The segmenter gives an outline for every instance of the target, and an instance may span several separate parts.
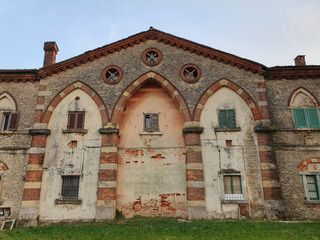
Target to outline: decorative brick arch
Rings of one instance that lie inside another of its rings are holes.
[[[315,106],[319,106],[320,105],[318,100],[313,93],[303,87],[299,87],[294,90],[293,90],[288,99],[287,106],[290,107],[292,106],[292,102],[297,95],[301,93],[305,94],[311,99],[312,99],[315,105]]]
[[[41,123],[48,123],[53,112],[56,107],[61,101],[63,98],[72,92],[77,89],[79,89],[83,91],[89,95],[99,108],[101,117],[102,119],[102,123],[104,124],[108,123],[108,115],[105,104],[101,98],[92,88],[88,86],[85,83],[78,81],[74,83],[73,83],[61,91],[55,96],[46,109],[41,119]]]
[[[205,104],[212,94],[213,94],[221,88],[226,87],[230,89],[236,93],[246,102],[250,109],[253,115],[254,119],[255,120],[259,120],[263,119],[260,111],[259,108],[255,102],[247,92],[242,88],[229,80],[225,79],[222,79],[212,85],[202,96],[198,102],[195,110],[194,113],[193,120],[199,122],[200,120],[201,113]]]
[[[320,158],[315,158],[316,157],[312,158],[308,158],[304,160],[299,164],[298,168],[302,171],[303,171],[303,168],[309,164],[311,163],[315,163],[320,164]]]
[[[3,97],[7,97],[13,104],[15,108],[15,111],[18,111],[18,105],[15,99],[9,92],[5,91],[3,92],[1,92],[0,95],[0,101]]]
[[[123,108],[130,97],[131,96],[147,81],[151,79],[158,84],[163,88],[176,100],[179,105],[185,122],[189,121],[191,120],[191,116],[187,103],[179,92],[170,82],[160,75],[156,73],[151,71],[141,76],[133,82],[130,86],[125,89],[119,98],[113,110],[113,112],[111,118],[111,122],[117,122],[120,114]]]
[[[0,170],[1,168],[4,172],[8,170],[9,169],[7,165],[1,161],[0,162]]]

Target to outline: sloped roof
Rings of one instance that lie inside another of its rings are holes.
[[[246,59],[212,48],[166,33],[150,27],[149,31],[142,32],[124,39],[87,52],[77,56],[41,69],[39,71],[40,78],[43,78],[75,67],[111,54],[133,46],[149,40],[156,40],[184,50],[212,59],[240,68],[262,75],[264,74],[266,67],[259,63]]]
[[[228,53],[175,36],[158,30],[151,27],[148,31],[145,31],[118,41],[84,53],[61,62],[56,63],[47,67],[36,69],[14,70],[0,70],[0,82],[24,82],[29,81],[33,82],[73,68],[94,60],[103,57],[144,42],[148,40],[156,40],[191,53],[194,53],[213,60],[255,73],[262,75],[267,79],[293,79],[320,78],[320,66],[277,66],[269,68],[259,63]]]

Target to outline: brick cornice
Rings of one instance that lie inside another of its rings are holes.
[[[30,82],[39,81],[40,79],[38,75],[38,70],[36,69],[28,69],[26,70],[0,70],[0,83],[3,82],[7,82],[7,83],[11,82],[15,82],[15,83],[19,82],[23,82],[24,83],[30,81]]]
[[[312,78],[310,79],[320,78],[320,66],[302,66],[304,67],[298,66],[284,66],[282,67],[276,67],[268,68],[265,75],[266,78],[272,80],[288,79],[290,80],[299,79],[303,79]]]
[[[152,28],[150,30],[136,34],[125,39],[116,42],[93,50],[61,62],[52,65],[39,70],[39,74],[42,79],[52,75],[75,67],[100,58],[133,46],[149,40],[156,40],[159,42],[180,48],[186,51],[207,57],[213,60],[234,66],[240,69],[242,69],[263,75],[267,68],[263,65],[253,61],[246,59],[212,48],[181,38],[160,31]]]

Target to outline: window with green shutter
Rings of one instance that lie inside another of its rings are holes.
[[[294,114],[297,128],[307,128],[309,127],[312,128],[320,127],[320,124],[318,110],[317,108],[294,108]]]
[[[219,128],[230,128],[228,129],[236,128],[236,117],[235,110],[233,109],[222,109],[220,110],[219,111],[218,117],[219,123]]]

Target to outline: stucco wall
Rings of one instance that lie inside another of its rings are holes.
[[[263,198],[260,168],[257,145],[257,136],[253,131],[254,121],[249,107],[238,94],[227,88],[222,88],[210,97],[206,103],[202,112],[201,119],[201,126],[205,127],[201,136],[205,182],[206,204],[209,218],[238,218],[238,204],[223,204],[223,171],[232,169],[241,172],[237,175],[241,175],[244,200],[248,201],[251,207],[251,215],[257,217],[261,217],[263,213],[260,209],[263,209]],[[240,131],[232,132],[228,131],[218,132],[216,128],[219,128],[218,115],[219,109],[235,109],[237,126]],[[232,146],[226,146],[226,140],[232,140]]]
[[[120,133],[118,175],[117,208],[127,217],[132,217],[133,215],[154,216],[163,216],[186,217],[186,170],[184,140],[182,134],[182,130],[184,122],[178,106],[170,96],[161,87],[153,83],[144,86],[130,98],[121,117],[119,124]],[[159,132],[144,132],[144,113],[159,113]]]
[[[40,213],[40,221],[55,220],[73,220],[78,219],[87,220],[95,218],[97,197],[98,177],[99,162],[100,156],[101,136],[98,131],[102,124],[99,109],[93,101],[87,94],[80,90],[75,90],[63,99],[56,108],[51,117],[48,127],[51,131],[51,135],[47,139],[47,146],[45,155],[41,194]],[[69,204],[63,203],[57,204],[55,199],[60,199],[62,179],[62,175],[75,175],[80,176],[79,191],[79,195],[78,199],[82,201],[81,204]],[[85,111],[85,119],[84,128],[88,133],[61,133],[67,128],[68,114],[69,111]]]

